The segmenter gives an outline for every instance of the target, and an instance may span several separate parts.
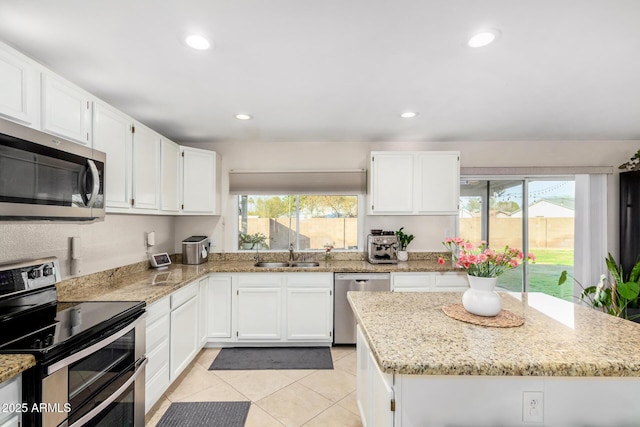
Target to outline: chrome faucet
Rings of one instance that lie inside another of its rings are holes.
[[[293,244],[291,243],[289,247],[289,261],[292,262],[294,261],[294,253]]]

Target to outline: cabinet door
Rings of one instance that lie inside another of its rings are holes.
[[[132,119],[105,104],[93,103],[93,144],[94,148],[107,154],[105,192],[106,190],[106,207],[131,208],[132,190]]]
[[[34,66],[24,59],[10,48],[0,44],[0,116],[14,120],[23,124],[37,127],[38,123],[39,101],[39,90],[38,73]]]
[[[0,404],[12,404],[19,405],[23,402],[22,397],[22,377],[20,373],[19,375],[11,379],[0,384]],[[19,411],[14,412],[5,407],[0,413],[0,427],[20,427],[21,415]]]
[[[91,103],[88,96],[80,90],[48,74],[42,74],[42,129],[46,131],[85,145],[91,145],[90,134],[91,112]]]
[[[148,128],[136,124],[133,139],[133,207],[141,209],[159,209],[160,148],[160,136]]]
[[[459,152],[426,152],[417,155],[418,181],[418,213],[423,214],[458,214],[460,182]]]
[[[198,328],[199,348],[202,348],[206,342],[207,336],[207,320],[208,314],[207,305],[208,283],[209,278],[204,278],[199,281],[199,299]]]
[[[166,139],[162,139],[161,144],[161,210],[173,212],[178,212],[180,208],[178,187],[179,181],[179,171],[180,147],[176,144]]]
[[[172,383],[187,366],[197,353],[199,349],[198,324],[198,297],[193,297],[178,307],[171,311],[170,355],[171,377]]]
[[[232,284],[231,277],[222,277],[212,276],[208,279],[207,302],[207,336],[211,338],[231,338],[231,316],[232,294]]]
[[[147,308],[146,345],[146,354],[148,362],[145,372],[145,412],[148,412],[170,385],[170,321],[169,298],[166,297],[161,300],[154,303]]]
[[[369,366],[370,358],[370,349],[361,329],[360,325],[357,325],[356,340],[356,352],[357,362],[356,379],[357,385],[356,392],[357,404],[363,426],[368,426],[372,425],[371,402],[371,370]]]
[[[391,410],[392,404],[395,399],[394,391],[392,386],[393,382],[393,378],[390,374],[386,374],[381,371],[371,351],[369,351],[369,365],[371,384],[370,392],[371,412],[371,425],[375,427],[394,426],[394,416],[395,412]]]
[[[325,288],[289,288],[287,291],[287,340],[330,340],[332,335],[333,305],[332,290]]]
[[[412,214],[414,207],[414,170],[412,153],[388,153],[374,152],[371,158],[371,198],[369,206],[370,214]]]
[[[282,327],[281,318],[281,304],[282,296],[280,287],[242,287],[237,290],[237,334],[238,340],[280,340]]]
[[[216,153],[211,151],[182,147],[183,165],[183,181],[182,190],[183,198],[182,209],[184,213],[215,214],[218,208],[215,206],[216,194]]]
[[[394,292],[425,292],[433,290],[434,278],[434,273],[392,273],[391,282],[392,282],[391,287]]]

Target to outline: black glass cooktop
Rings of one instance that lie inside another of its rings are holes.
[[[23,335],[4,343],[0,343],[0,353],[18,353],[33,354],[40,359],[45,359],[63,349],[69,350],[84,346],[87,342],[98,339],[124,322],[128,322],[144,313],[145,302],[95,302],[68,303],[57,302],[55,318],[45,325],[34,325],[34,329]]]

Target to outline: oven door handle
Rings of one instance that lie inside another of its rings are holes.
[[[50,375],[60,369],[86,357],[99,350],[107,346],[128,333],[136,327],[138,322],[145,317],[145,313],[129,325],[114,334],[72,355],[49,366],[47,370],[47,375]]]
[[[137,378],[141,373],[145,372],[144,368],[148,361],[145,357],[139,364],[132,376],[108,398],[78,420],[68,427],[79,427],[85,424],[91,420],[116,400],[130,385],[134,383]]]

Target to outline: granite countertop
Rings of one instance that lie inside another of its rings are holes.
[[[157,270],[147,270],[124,275],[118,279],[114,280],[99,274],[85,277],[81,286],[73,281],[63,282],[58,286],[58,300],[71,302],[78,301],[143,301],[150,304],[209,273],[280,272],[416,272],[433,271],[454,271],[450,265],[440,265],[434,260],[422,260],[393,264],[380,264],[374,265],[367,262],[359,261],[332,261],[328,263],[321,261],[319,267],[279,267],[275,268],[255,267],[253,261],[211,261],[198,265],[171,264],[167,269]]]
[[[349,292],[348,298],[373,354],[382,370],[387,373],[426,375],[560,376],[640,377],[640,325],[600,312],[540,293],[501,293],[504,308],[525,318],[524,326],[512,328],[499,328],[478,326],[449,318],[442,310],[443,305],[461,303],[461,293]]]
[[[59,301],[67,302],[90,301],[143,301],[150,304],[210,273],[277,272],[408,272],[435,271],[453,271],[451,265],[439,265],[434,257],[425,259],[395,264],[380,264],[374,265],[362,260],[343,260],[327,262],[321,261],[319,267],[286,267],[274,268],[254,267],[254,261],[230,261],[214,260],[198,265],[171,264],[167,269],[158,270],[146,269],[147,263],[142,263],[143,267],[139,265],[127,266],[109,271],[63,281],[57,287]],[[0,355],[0,383],[12,378],[35,364],[35,359],[30,355]]]
[[[7,381],[30,368],[36,364],[35,357],[32,355],[0,355],[0,383]]]

